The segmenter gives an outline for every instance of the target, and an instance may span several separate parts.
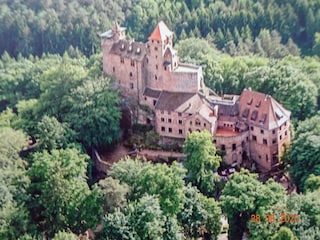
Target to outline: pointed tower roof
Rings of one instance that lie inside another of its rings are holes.
[[[100,35],[101,38],[112,38],[115,34],[119,34],[127,29],[124,27],[120,27],[120,26],[117,21],[115,21],[114,26],[109,30],[101,34]]]
[[[173,35],[173,33],[167,26],[163,21],[160,21],[157,25],[152,33],[149,37],[149,38],[147,39],[152,40],[162,41],[165,40],[167,36],[168,37]]]

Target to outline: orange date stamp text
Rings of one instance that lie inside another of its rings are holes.
[[[279,213],[281,214],[268,214],[264,215],[264,221],[268,223],[272,223],[276,222],[283,223],[298,223],[300,220],[299,214],[283,213]],[[251,214],[250,222],[255,223],[261,223],[262,221],[262,216],[261,218],[260,214]]]

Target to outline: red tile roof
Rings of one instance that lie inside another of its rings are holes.
[[[258,125],[266,129],[273,129],[283,124],[286,120],[290,119],[291,112],[285,109],[285,108],[269,95],[249,90],[244,90],[241,95],[239,99],[240,103],[240,117],[246,119],[248,123],[252,123],[253,124]]]
[[[149,37],[149,40],[153,40],[162,41],[166,39],[166,37],[168,37],[172,35],[173,33],[166,25],[163,21],[160,21],[157,25],[154,30]]]

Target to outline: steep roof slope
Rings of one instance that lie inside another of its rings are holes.
[[[163,21],[160,21],[157,25],[154,30],[151,34],[148,39],[151,40],[163,41],[168,37],[169,37],[174,34],[173,33],[167,26]]]
[[[247,120],[247,122],[256,125],[260,126],[266,129],[273,129],[282,125],[286,121],[290,118],[291,112],[285,109],[285,108],[269,95],[262,93],[249,90],[244,90],[241,94],[239,100],[240,104],[240,117]]]

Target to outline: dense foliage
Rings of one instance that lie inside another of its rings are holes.
[[[320,118],[318,115],[300,123],[297,129],[295,134],[295,138],[292,143],[289,159],[290,168],[289,170],[292,177],[298,188],[298,190],[302,191],[308,189],[316,188],[315,181],[311,186],[310,183],[311,179],[308,177],[314,174],[314,176],[320,176]],[[306,182],[306,188],[303,186]]]
[[[111,204],[114,208],[105,215],[104,222],[104,227],[98,239],[182,239],[183,235],[193,238],[200,237],[204,237],[207,239],[215,238],[220,231],[220,224],[221,210],[217,203],[213,198],[209,198],[200,193],[198,189],[190,185],[186,185],[183,179],[185,171],[179,164],[173,163],[170,167],[164,164],[157,164],[153,165],[149,162],[145,162],[137,159],[126,158],[119,162],[115,163],[109,173],[111,177],[107,178],[111,189],[117,188],[122,191],[114,192],[114,195],[107,194],[107,204]],[[123,190],[129,185],[130,191]],[[123,204],[125,199],[127,200],[127,204]],[[118,199],[118,204],[113,200]]]
[[[292,116],[294,120],[303,120],[316,114],[320,107],[320,81],[319,77],[320,69],[320,63],[318,59],[309,57],[303,58],[290,56],[277,60],[255,56],[244,56],[232,57],[217,50],[204,39],[191,38],[179,42],[176,47],[179,52],[180,60],[204,66],[204,77],[206,85],[219,94],[240,94],[245,87],[271,95],[288,109],[292,111]]]
[[[186,179],[195,186],[203,193],[207,195],[212,195],[216,189],[215,185],[219,178],[217,171],[218,167],[220,166],[221,158],[216,152],[215,145],[212,144],[212,137],[208,131],[203,131],[201,132],[197,132],[189,133],[186,140],[184,144],[183,150],[187,157],[183,164],[187,170],[187,174]]]
[[[266,222],[266,214],[273,214],[277,213],[277,209],[284,209],[285,205],[285,192],[283,188],[272,180],[270,180],[264,184],[258,181],[257,175],[251,174],[246,170],[243,170],[239,173],[235,173],[226,184],[226,185],[222,192],[221,201],[222,210],[226,213],[230,225],[229,232],[229,237],[232,239],[241,239],[244,232],[248,228],[253,239],[267,239],[275,233],[279,227],[279,223],[271,224]],[[252,220],[252,214],[254,215],[259,214],[261,217],[261,221],[256,222]],[[262,228],[260,224],[264,224]]]
[[[30,0],[24,1],[20,0],[14,1],[1,1],[0,10],[0,54],[7,50],[11,56],[16,56],[20,53],[26,56],[30,54],[40,56],[44,53],[57,53],[62,54],[71,47],[80,49],[86,56],[99,51],[99,39],[98,34],[110,27],[114,20],[118,20],[128,28],[129,35],[138,40],[145,40],[157,22],[162,19],[167,22],[181,40],[187,37],[206,37],[218,47],[231,54],[247,54],[251,52],[264,56],[273,57],[282,57],[284,52],[299,53],[294,43],[299,46],[303,53],[310,54],[319,54],[318,48],[319,40],[316,35],[320,30],[320,5],[318,1],[299,0],[271,1],[239,1],[235,0],[213,1],[204,0],[188,1],[141,0],[117,1],[106,0],[96,1],[92,0],[54,1],[48,0],[39,2]],[[282,43],[278,47],[274,47],[270,40]]]

